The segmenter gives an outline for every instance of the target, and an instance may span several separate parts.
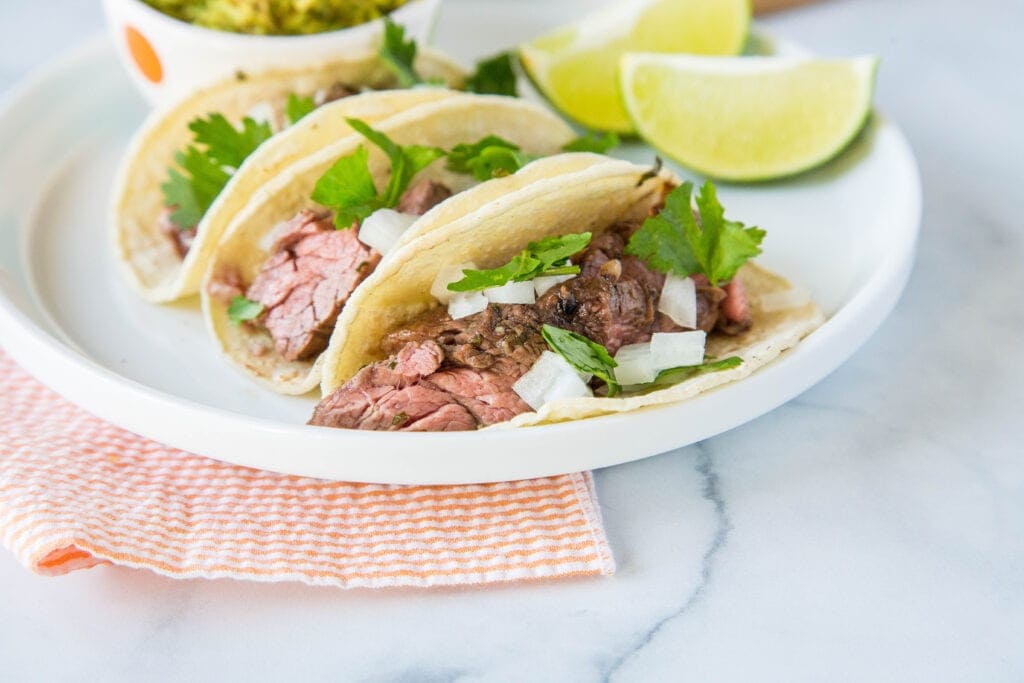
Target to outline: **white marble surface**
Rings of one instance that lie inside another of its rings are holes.
[[[1021,161],[1024,156],[1024,87],[1018,56],[1024,5],[1014,0],[831,0],[819,6],[771,18],[763,25],[826,54],[881,53],[878,105],[903,125],[919,157],[926,192],[919,262],[906,294],[890,320],[850,362],[807,394],[763,418],[698,446],[598,473],[597,482],[620,572],[608,579],[471,590],[348,592],[283,585],[172,581],[129,570],[102,568],[57,579],[33,577],[0,551],[0,679],[7,680],[581,680],[1024,680],[1024,460],[1021,446],[1024,327]],[[29,68],[101,27],[97,2],[1,0],[0,90],[8,88]]]

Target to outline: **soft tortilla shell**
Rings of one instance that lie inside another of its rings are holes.
[[[491,133],[507,139],[531,154],[553,154],[574,137],[573,131],[559,118],[540,105],[505,97],[457,94],[442,100],[427,103],[388,118],[376,127],[400,144],[434,145],[447,149],[459,143],[473,142]],[[388,159],[382,152],[355,133],[299,161],[261,187],[233,219],[211,258],[207,273],[208,281],[229,269],[237,269],[245,281],[250,283],[268,257],[268,236],[278,224],[293,217],[300,209],[317,207],[309,198],[318,178],[339,158],[352,153],[362,144],[369,150],[369,166],[380,187],[389,175]],[[226,304],[209,296],[204,286],[200,296],[210,331],[228,360],[260,382],[280,393],[299,394],[308,392],[320,382],[319,362],[286,360],[273,350],[269,335],[259,328],[230,325]],[[506,178],[489,181],[438,205],[412,225],[403,239],[404,243],[452,222],[455,218],[516,188],[543,180],[565,169],[598,163],[601,158],[590,155],[545,158]],[[473,181],[468,176],[445,171],[443,158],[416,177],[438,179],[456,190],[463,190]],[[270,346],[270,351],[255,355],[252,349]]]
[[[511,193],[431,233],[419,237],[388,258],[355,294],[341,316],[324,361],[322,392],[326,397],[366,364],[384,357],[378,345],[387,332],[398,329],[438,304],[428,292],[441,267],[470,260],[485,268],[503,264],[528,242],[550,235],[589,231],[598,233],[623,220],[644,218],[674,180],[667,173],[638,187],[637,179],[645,169],[625,162],[609,162],[574,172]],[[714,387],[743,378],[769,362],[818,327],[825,318],[815,303],[780,311],[768,311],[759,304],[762,296],[793,288],[785,279],[751,263],[738,273],[748,294],[754,324],[749,332],[732,337],[716,333],[708,338],[707,354],[718,358],[741,356],[745,363],[734,369],[698,376],[671,387],[646,394],[620,398],[600,397],[560,400],[491,428],[523,427],[586,418],[685,400]]]
[[[326,356],[321,389],[325,396],[349,379],[361,366],[383,357],[378,345],[383,336],[439,304],[430,294],[431,285],[443,267],[469,261],[484,269],[505,263],[530,241],[571,232],[601,232],[621,221],[646,217],[651,206],[659,200],[668,175],[638,185],[638,181],[646,169],[627,162],[583,154],[567,154],[547,160],[552,163],[566,164],[579,159],[595,160],[587,169],[570,171],[504,194],[438,229],[414,239],[392,254],[356,292],[341,315]]]
[[[199,224],[197,238],[183,262],[156,223],[164,204],[160,188],[177,152],[191,143],[192,133],[187,126],[194,118],[218,111],[235,124],[258,103],[283,101],[290,93],[307,94],[339,82],[378,88],[393,85],[393,78],[373,52],[361,56],[302,69],[269,71],[224,81],[200,90],[174,105],[151,115],[132,142],[116,180],[111,209],[115,248],[127,280],[147,301],[167,302],[196,293],[208,260],[228,223],[254,190],[287,166],[352,131],[343,119],[354,116],[373,123],[405,108],[451,96],[453,91],[430,88],[374,92],[343,99],[319,108],[292,127],[272,137],[240,167]],[[420,72],[457,86],[462,80],[462,71],[438,53],[424,51],[417,61]]]

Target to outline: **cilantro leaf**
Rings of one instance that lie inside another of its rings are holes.
[[[340,158],[318,179],[311,198],[323,206],[333,209],[335,213],[335,226],[339,229],[349,228],[355,220],[361,220],[383,206],[368,166],[368,151],[362,144],[353,154]]]
[[[233,127],[221,113],[209,114],[207,119],[197,118],[188,125],[195,135],[195,143],[207,146],[206,154],[214,163],[237,169],[248,156],[263,142],[271,137],[273,133],[270,123],[257,121],[248,117],[243,118],[241,132]]]
[[[445,154],[443,150],[433,147],[414,145],[406,146],[398,145],[387,136],[357,119],[346,119],[350,126],[376,145],[388,156],[391,166],[389,180],[383,193],[378,192],[368,164],[368,150],[362,145],[353,154],[338,159],[317,182],[311,199],[335,211],[335,226],[339,229],[349,228],[354,221],[365,218],[378,209],[395,207],[414,176],[425,167]]]
[[[183,174],[176,168],[168,168],[168,181],[161,185],[164,196],[164,205],[173,209],[170,218],[172,222],[182,230],[187,230],[197,225],[218,194],[230,179],[230,174],[207,155],[194,146],[188,146],[185,151],[176,153],[175,158],[177,165],[187,173]]]
[[[561,356],[572,366],[581,372],[592,375],[602,380],[608,385],[608,397],[616,395],[621,389],[614,376],[614,368],[618,365],[603,345],[597,343],[582,335],[550,325],[546,324],[542,328],[542,335],[550,348]]]
[[[603,134],[593,131],[591,131],[586,134],[577,138],[563,146],[562,150],[566,152],[591,152],[600,154],[604,154],[621,144],[618,135],[614,132],[608,132]]]
[[[263,304],[249,299],[243,296],[235,296],[230,303],[227,313],[230,321],[232,325],[238,326],[244,321],[249,321],[254,320],[260,316],[266,308]]]
[[[175,154],[176,167],[168,168],[168,180],[161,185],[164,198],[164,205],[173,209],[170,219],[180,230],[189,230],[197,224],[231,177],[230,169],[235,169],[264,141],[273,135],[269,124],[261,124],[247,117],[242,120],[242,130],[235,129],[223,115],[214,113],[205,119],[199,117],[188,125],[194,136],[194,143]]]
[[[517,79],[513,64],[513,57],[511,52],[505,52],[477,62],[476,71],[465,80],[465,91],[483,94],[495,94],[515,97],[517,93]]]
[[[462,173],[472,173],[474,162],[484,150],[490,147],[500,147],[518,151],[518,146],[498,136],[489,135],[474,143],[465,143],[457,145],[448,153],[447,168],[453,172]]]
[[[477,180],[484,181],[494,178],[513,174],[525,165],[538,158],[534,156],[523,153],[517,145],[494,135],[489,135],[475,143],[456,145],[448,154],[447,168],[454,172],[470,174]]]
[[[313,111],[316,107],[315,103],[312,97],[300,97],[294,93],[290,93],[286,105],[286,116],[289,126],[293,126],[305,116]]]
[[[664,209],[658,215],[648,218],[630,240],[626,252],[642,259],[651,267],[662,272],[672,272],[683,277],[694,274],[704,274],[713,286],[731,279],[746,261],[761,253],[760,246],[766,231],[724,219],[723,209],[717,198],[714,185],[708,180],[701,189],[696,201],[700,219],[699,224],[691,207],[692,183],[686,181],[667,195]]]
[[[394,142],[386,135],[373,129],[361,120],[348,118],[347,122],[353,128],[382,150],[389,158],[391,165],[389,181],[382,198],[382,207],[393,207],[397,205],[403,193],[415,175],[435,160],[446,154],[441,148],[417,145],[401,146]]]
[[[628,388],[629,394],[642,394],[678,384],[695,376],[734,368],[742,365],[743,359],[737,356],[733,356],[719,360],[708,360],[700,365],[672,368],[661,371],[652,382]]]
[[[583,250],[590,242],[591,232],[553,237],[547,237],[535,242],[529,243],[526,248],[501,267],[487,270],[463,269],[463,279],[447,284],[447,290],[459,292],[475,291],[503,285],[511,281],[520,282],[527,281],[543,275],[567,275],[580,273],[580,267],[565,264],[569,257]]]
[[[414,60],[417,53],[417,46],[414,40],[405,41],[405,28],[393,21],[388,17],[384,17],[384,35],[379,54],[384,63],[396,74],[400,88],[408,88],[424,82],[414,67]]]
[[[195,192],[189,179],[173,168],[169,168],[168,173],[168,180],[161,185],[165,205],[171,209],[170,220],[179,230],[187,230],[197,225],[205,212],[205,208],[200,205],[200,201]]]
[[[473,177],[478,180],[485,181],[493,178],[511,175],[536,158],[517,150],[499,146],[492,146],[482,150],[477,157],[469,162]]]

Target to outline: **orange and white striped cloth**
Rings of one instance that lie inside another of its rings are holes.
[[[169,448],[113,426],[72,405],[29,376],[0,351],[0,539],[26,567],[41,574],[57,575],[106,563],[149,569],[174,578],[223,577],[260,581],[291,581],[345,587],[429,586],[502,582],[529,579],[611,574],[614,569],[589,473],[490,485],[410,487],[340,483],[277,474],[230,465]]]

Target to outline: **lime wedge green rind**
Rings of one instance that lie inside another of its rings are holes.
[[[624,134],[633,133],[633,127],[623,107],[617,74],[621,55],[630,51],[719,55],[736,55],[743,49],[746,42],[751,16],[749,0],[633,0],[613,4],[586,17],[578,23],[560,28],[521,46],[519,52],[521,64],[531,81],[551,104],[569,118],[591,129],[610,130]]]
[[[668,158],[699,173],[726,181],[763,181],[794,175],[818,166],[835,157],[855,139],[870,116],[878,59],[872,56],[838,60],[788,57],[746,57],[739,59],[704,58],[679,55],[628,54],[623,57],[620,78],[624,106],[641,136]]]

